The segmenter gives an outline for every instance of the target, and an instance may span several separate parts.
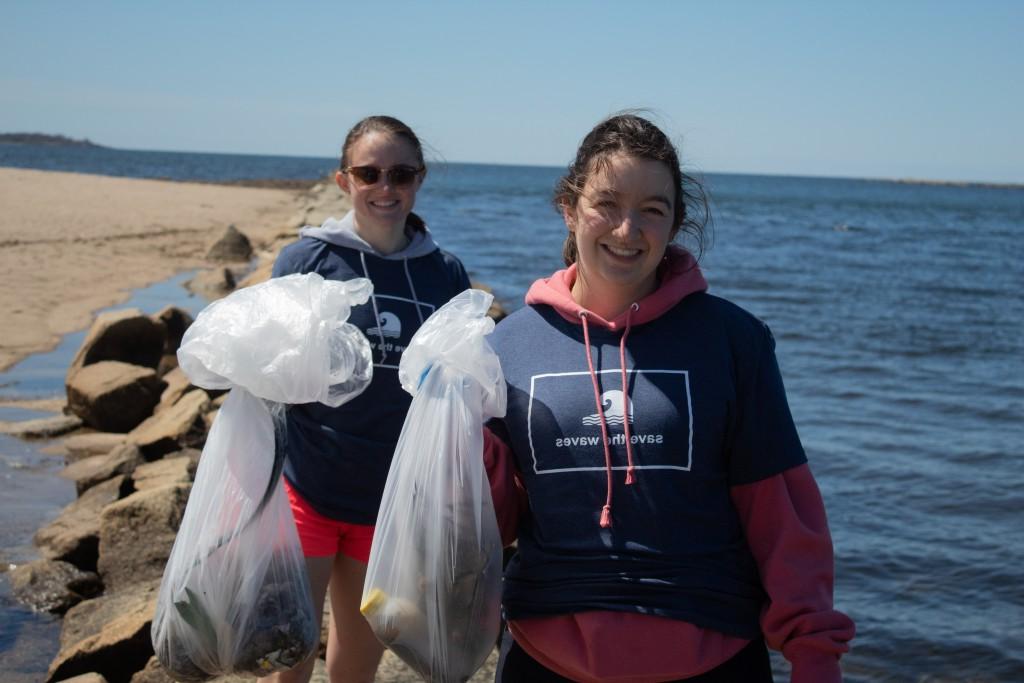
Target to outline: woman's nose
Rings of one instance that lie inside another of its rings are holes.
[[[639,232],[638,221],[639,217],[635,211],[628,210],[621,213],[621,218],[615,232],[624,237],[630,237]]]

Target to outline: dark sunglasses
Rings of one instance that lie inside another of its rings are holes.
[[[379,182],[381,175],[385,173],[390,185],[398,187],[410,185],[425,169],[424,167],[415,167],[407,165],[397,165],[387,169],[378,168],[373,166],[352,166],[341,169],[345,173],[350,174],[361,186],[372,186]]]

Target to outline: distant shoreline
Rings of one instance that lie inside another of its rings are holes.
[[[900,184],[937,186],[986,188],[1001,189],[1024,189],[1024,184],[1018,183],[1006,183],[979,181],[959,181],[935,180],[906,178],[904,179],[877,179],[878,182],[884,182]]]
[[[1024,189],[1024,183],[975,180],[946,180],[940,179],[828,175],[808,175],[784,173],[705,170],[697,175],[708,176],[754,176],[816,180],[852,181],[924,186],[1016,190]],[[121,149],[95,143],[87,138],[79,140],[62,135],[35,133],[0,133],[0,144],[48,147],[72,147],[84,149],[99,149],[122,153],[152,153],[187,156],[192,155],[215,157],[294,158],[289,155],[273,155],[256,153]],[[298,179],[265,177],[239,178],[228,180],[216,180],[193,178],[171,178],[158,175],[118,176],[113,177],[140,177],[177,182],[197,182],[215,184],[284,189],[303,189],[322,181],[323,177]],[[438,165],[454,164],[473,166],[507,166],[528,168],[561,169],[558,165],[513,164],[466,161],[447,161]],[[91,175],[111,175],[106,173],[68,168],[40,167],[40,170],[54,170],[83,173]],[[337,163],[333,157],[307,157],[299,156],[294,159],[325,160],[332,166]],[[31,165],[5,164],[0,153],[0,167],[23,168],[35,168]]]
[[[80,140],[61,135],[56,135],[37,133],[0,133],[0,143],[79,147],[87,147],[100,148],[104,146],[94,143],[86,138]]]

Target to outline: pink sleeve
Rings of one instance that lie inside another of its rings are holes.
[[[521,511],[527,509],[526,496],[519,479],[510,447],[498,436],[485,426],[483,430],[484,440],[484,463],[489,481],[498,523],[503,543],[507,546],[512,544],[517,537],[518,521]]]
[[[761,616],[761,624],[769,646],[782,652],[792,665],[791,683],[839,683],[842,679],[838,658],[848,650],[855,628],[851,619],[833,608],[833,548],[822,498],[809,467],[804,464],[758,482],[732,487],[731,494],[747,536],[749,546],[758,565],[769,601]]]

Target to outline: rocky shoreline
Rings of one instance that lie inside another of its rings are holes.
[[[177,365],[175,352],[192,318],[185,310],[170,306],[150,316],[131,308],[99,314],[70,365],[65,380],[67,404],[54,418],[0,424],[2,432],[27,439],[61,437],[66,466],[61,474],[74,482],[77,498],[33,537],[42,558],[11,569],[9,576],[13,597],[35,609],[63,616],[59,652],[49,665],[45,681],[158,683],[172,680],[154,656],[149,634],[160,580],[188,499],[206,436],[225,395],[192,386]],[[298,228],[346,210],[333,184],[320,183],[300,193],[298,213],[271,239],[253,247],[247,236],[231,225],[207,248],[207,266],[188,285],[211,300],[268,278],[277,251],[296,238]],[[378,681],[416,681],[419,677],[388,652],[378,674]],[[494,654],[472,681],[493,680]],[[320,658],[313,681],[327,681]],[[216,680],[239,681],[252,678],[230,676]],[[327,636],[324,628],[320,656]]]

